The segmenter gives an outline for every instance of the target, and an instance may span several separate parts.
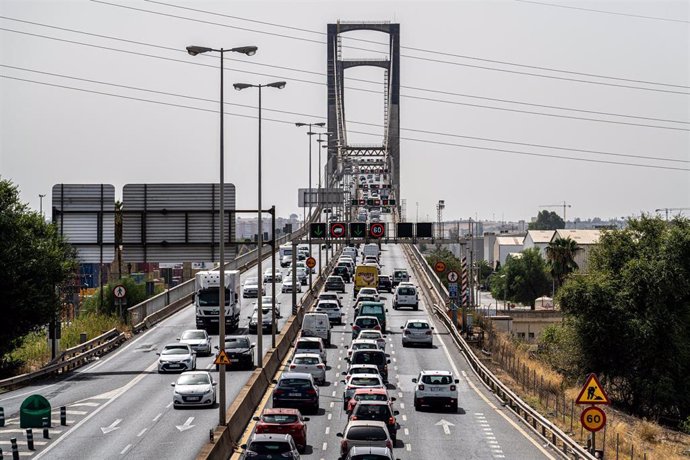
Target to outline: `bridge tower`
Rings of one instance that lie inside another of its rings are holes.
[[[350,183],[352,173],[352,159],[356,157],[368,159],[367,167],[372,168],[380,166],[388,169],[391,187],[390,198],[395,198],[399,211],[400,201],[400,151],[399,147],[400,131],[399,99],[400,98],[400,24],[384,22],[340,22],[327,25],[327,78],[328,130],[335,135],[329,136],[328,147],[327,175],[331,182],[326,182],[331,185],[338,182]],[[382,123],[384,127],[384,135],[381,145],[348,145],[345,118],[344,92],[345,70],[358,66],[373,66],[385,69],[383,97],[384,101],[384,111]],[[359,30],[369,30],[389,34],[389,47],[387,59],[343,59],[341,49],[341,34]]]

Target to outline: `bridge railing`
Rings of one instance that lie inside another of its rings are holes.
[[[416,246],[407,245],[406,251],[413,265],[419,272],[424,274],[424,284],[434,300],[433,310],[435,314],[443,323],[450,333],[451,338],[462,352],[475,373],[488,388],[529,427],[543,439],[560,452],[567,458],[593,460],[597,458],[545,417],[540,414],[504,384],[477,358],[452,321],[448,316],[445,307],[448,293],[438,277],[426,261]]]

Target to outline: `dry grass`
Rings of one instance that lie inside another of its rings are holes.
[[[580,408],[571,404],[580,393],[580,386],[567,386],[564,377],[537,360],[530,358],[529,348],[526,344],[515,342],[507,335],[499,333],[491,337],[492,361],[482,360],[498,378],[527,403],[549,419],[584,446],[589,433],[582,429],[579,418]],[[687,460],[690,456],[690,436],[671,430],[652,422],[635,418],[610,407],[604,407],[607,417],[607,425],[605,431],[600,431],[596,437],[598,449],[605,448],[605,458],[616,459],[650,459]]]

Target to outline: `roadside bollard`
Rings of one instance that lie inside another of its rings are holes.
[[[86,342],[87,340],[87,333],[82,332],[81,334],[80,332],[80,344],[82,344]]]
[[[48,417],[43,417],[42,421],[43,429],[43,438],[46,439],[50,439],[49,436],[49,421]]]
[[[62,426],[66,426],[67,425],[67,421],[66,406],[61,406],[60,409],[60,422]]]
[[[5,419],[4,412],[4,408],[0,407],[0,427],[4,427],[5,425]]]
[[[3,451],[1,447],[0,450],[0,460],[3,460],[4,456],[3,455]]]
[[[213,429],[209,429],[209,434],[210,442],[213,443],[214,441],[214,433]]]
[[[31,428],[27,428],[26,430],[27,446],[29,450],[34,450],[34,444],[33,433]]]
[[[11,444],[12,456],[13,460],[19,460],[19,453],[17,445],[17,439],[15,438],[11,438],[10,440]]]

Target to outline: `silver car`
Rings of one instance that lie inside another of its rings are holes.
[[[359,446],[353,446],[344,460],[393,460],[392,450],[387,447]]]
[[[290,372],[302,372],[311,374],[316,384],[321,385],[325,384],[326,380],[326,366],[321,359],[320,354],[316,353],[296,353],[293,358],[289,366]]]
[[[188,344],[180,344],[176,343],[166,345],[159,354],[158,365],[158,372],[160,373],[168,371],[191,371],[196,370],[196,354]]]
[[[217,383],[213,380],[209,372],[205,371],[195,371],[191,372],[183,372],[175,382],[171,384],[174,388],[173,397],[173,401],[174,407],[187,406],[214,406],[216,402],[216,387]]]
[[[422,344],[431,347],[433,346],[433,334],[432,332],[434,329],[426,319],[409,319],[401,329],[403,330],[402,341],[403,348],[410,344]]]
[[[178,339],[180,344],[188,344],[198,354],[202,354],[208,356],[212,354],[212,348],[211,339],[206,330],[200,329],[193,329],[191,330],[185,330]]]

